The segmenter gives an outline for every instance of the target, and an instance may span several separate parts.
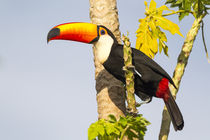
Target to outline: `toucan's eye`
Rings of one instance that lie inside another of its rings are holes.
[[[104,29],[103,28],[100,32],[101,35],[105,35],[105,33],[106,33]]]

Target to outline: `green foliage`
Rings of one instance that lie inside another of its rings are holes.
[[[190,14],[188,13],[192,13],[195,18],[200,18],[198,17],[204,18],[207,13],[207,9],[208,11],[210,8],[210,7],[207,6],[210,6],[210,0],[167,0],[166,3],[166,4],[170,4],[170,7],[178,7],[179,9],[180,10],[176,12],[179,13],[179,20],[181,20],[186,16]],[[210,62],[210,58],[209,60],[207,48],[205,42],[204,36],[204,32],[203,27],[204,23],[202,21],[202,36],[205,50],[207,59],[208,59],[209,64]]]
[[[141,116],[143,115],[139,115],[136,117],[131,116],[121,117],[117,122],[117,120],[114,115],[109,115],[109,120],[106,120],[102,119],[96,122],[91,124],[88,130],[88,140],[96,140],[97,137],[98,139],[99,140],[115,140],[119,139],[122,140],[124,136],[126,136],[130,139],[128,140],[133,140],[133,138],[137,138],[141,140],[145,139],[144,138],[145,132],[147,130],[146,126],[150,124],[146,119]]]
[[[210,10],[210,8],[206,6],[210,5],[210,0],[167,0],[166,3],[166,4],[170,4],[170,7],[178,7],[180,11],[181,10],[184,10],[184,12],[180,12],[179,15],[179,20],[182,20],[185,16],[189,15],[189,14],[191,11],[192,10],[194,16],[197,17],[204,13],[205,11],[206,13],[209,8]]]
[[[163,17],[162,13],[165,11],[169,11],[174,12],[176,11],[171,10],[165,5],[162,6],[158,8],[156,8],[156,2],[153,0],[151,0],[149,7],[148,6],[146,0],[145,3],[145,7],[146,5],[145,12],[146,17],[144,19],[140,19],[139,21],[140,23],[139,27],[136,32],[137,33],[136,48],[140,50],[150,57],[153,58],[154,56],[158,51],[158,46],[160,54],[163,49],[164,51],[164,52],[168,57],[168,48],[166,44],[167,40],[167,38],[164,32],[160,30],[162,29],[161,28],[168,31],[172,34],[178,33],[180,36],[184,36],[180,33],[178,25],[169,20],[164,17]],[[158,42],[159,39],[159,44]]]

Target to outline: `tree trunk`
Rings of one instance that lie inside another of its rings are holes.
[[[183,45],[177,61],[177,65],[174,71],[173,78],[173,80],[177,88],[177,89],[170,85],[170,89],[173,96],[176,97],[176,95],[178,91],[182,77],[183,75],[188,62],[188,59],[192,50],[194,41],[195,41],[197,35],[200,28],[200,24],[202,20],[205,16],[206,14],[203,15],[195,19],[193,24],[191,28],[188,33]],[[170,126],[171,120],[168,112],[165,106],[162,115],[162,120],[160,132],[159,136],[159,140],[166,140],[168,139],[168,135],[170,130]]]
[[[105,70],[103,66],[99,63],[96,57],[94,57],[95,69],[96,89],[97,93],[98,115],[98,119],[107,119],[110,114],[112,114],[117,118],[119,118],[119,116],[124,116],[126,111],[125,102],[125,91],[122,83],[116,79]],[[119,43],[120,41],[120,36],[118,14],[116,3],[116,0],[89,0],[90,4],[90,14],[91,22],[98,25],[103,25],[110,29],[114,34],[118,41]],[[96,56],[96,52],[93,47],[93,50],[94,56]]]

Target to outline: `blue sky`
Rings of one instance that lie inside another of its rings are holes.
[[[62,0],[58,1],[50,0],[21,0],[17,1],[11,0],[1,0],[0,11],[1,22],[0,23],[1,31],[0,38],[1,42],[0,49],[0,140],[70,140],[74,139],[83,140],[87,139],[87,130],[90,124],[97,120],[97,111],[93,57],[91,45],[74,42],[64,41],[53,41],[47,44],[46,39],[48,31],[54,26],[61,23],[77,21],[80,22],[89,22],[89,0]],[[193,140],[209,138],[210,122],[209,120],[210,116],[210,101],[210,78],[210,66],[207,62],[204,51],[201,35],[200,32],[197,38],[184,75],[178,95],[177,101],[185,119],[185,126],[182,132],[175,132],[171,126],[170,140],[184,140],[189,139]],[[138,19],[144,17],[144,2],[140,0],[126,1],[118,1],[120,28],[122,33],[130,32],[130,36],[133,46],[135,45],[135,32],[138,27]],[[146,134],[145,140],[158,139],[162,110],[164,103],[158,99],[153,99],[152,103],[142,106],[139,110],[151,123]],[[168,37],[169,54],[169,58],[162,54],[155,57],[155,61],[159,63],[171,76],[176,64],[176,60],[184,40],[185,39],[177,35],[171,35],[167,33]],[[181,31],[184,37],[191,26],[193,21],[192,15],[179,22],[175,15],[169,18],[180,25]],[[210,32],[210,17],[208,16],[204,19],[205,24],[206,42],[210,51],[210,42],[207,33]],[[157,0],[159,7],[162,1]]]

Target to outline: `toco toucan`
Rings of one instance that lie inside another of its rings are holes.
[[[92,44],[96,47],[96,56],[99,61],[109,73],[119,80],[125,83],[125,73],[123,69],[124,65],[123,50],[123,45],[119,44],[116,39],[112,32],[104,26],[87,23],[73,22],[75,23],[67,23],[56,26],[50,30],[47,37],[47,41],[54,40],[70,40],[75,41]],[[176,87],[173,81],[166,71],[162,68],[154,61],[142,52],[132,47],[132,54],[134,70],[135,94],[139,97],[144,100],[151,101],[152,97],[162,98],[165,103],[169,113],[175,130],[182,130],[184,125],[184,121],[181,113],[170,91],[168,86],[169,82],[176,88]]]

